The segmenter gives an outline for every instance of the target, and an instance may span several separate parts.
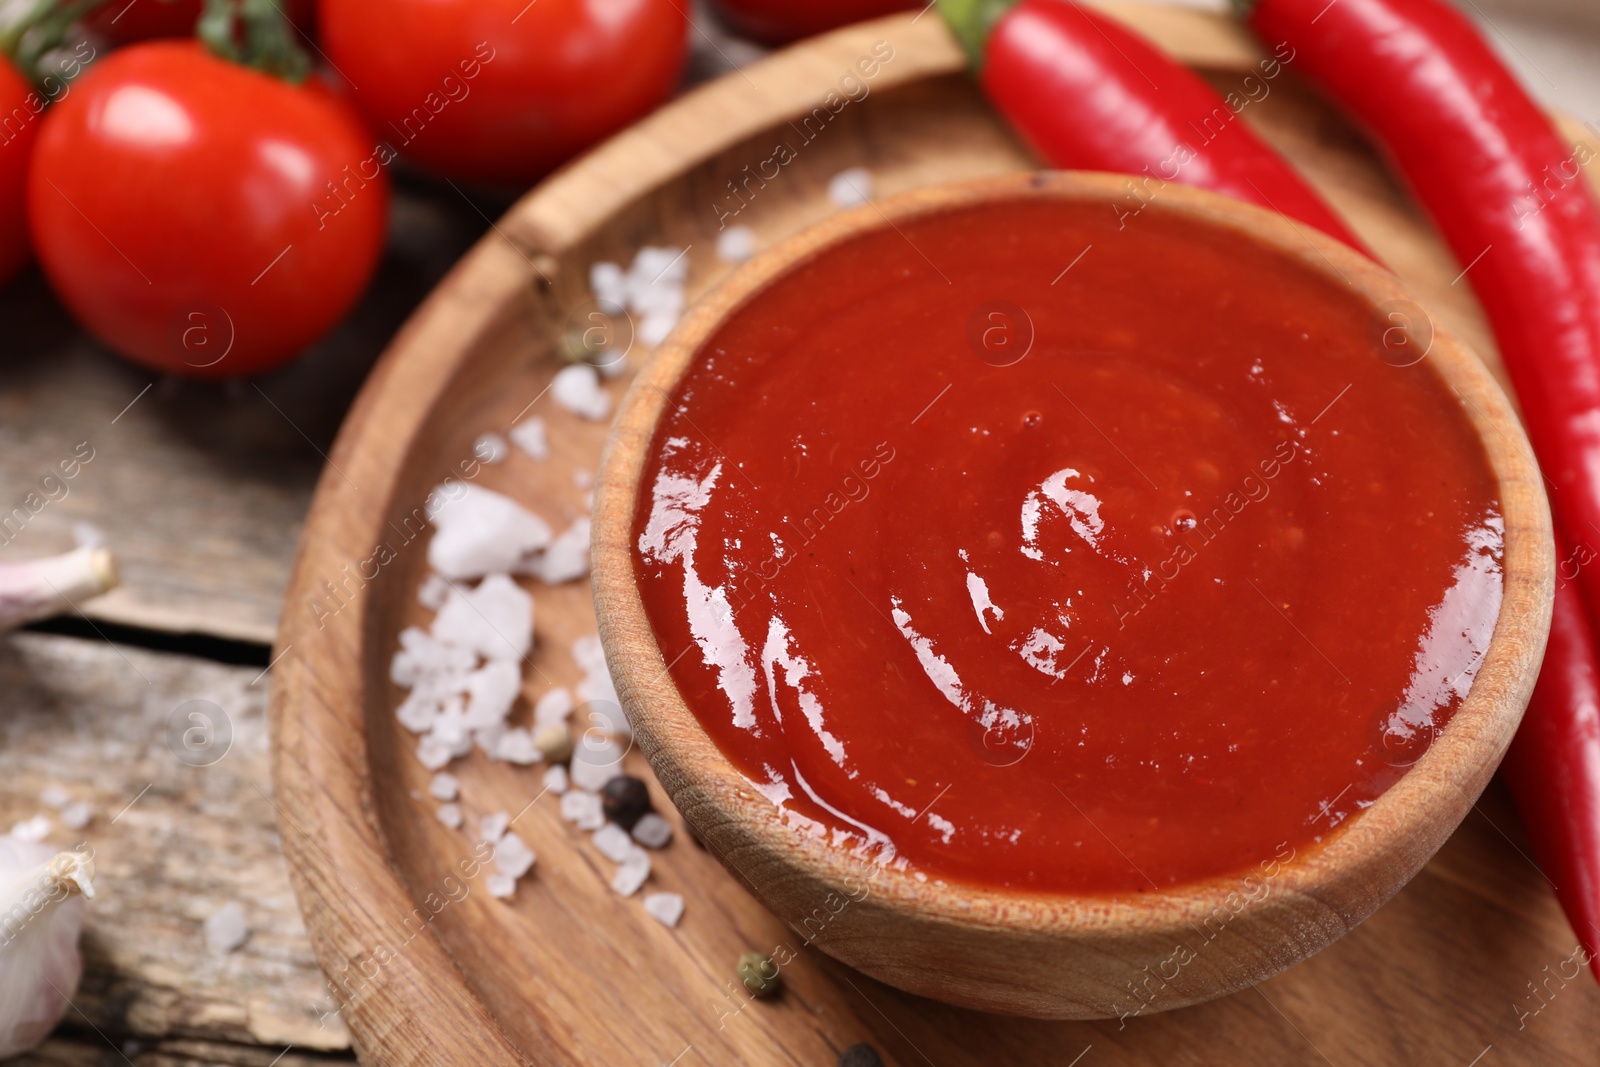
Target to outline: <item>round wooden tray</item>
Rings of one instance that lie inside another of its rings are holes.
[[[411,537],[406,521],[486,430],[505,431],[530,405],[550,422],[554,457],[540,464],[518,454],[476,477],[562,524],[584,507],[572,473],[596,469],[605,427],[572,418],[538,397],[560,364],[554,351],[571,317],[588,303],[587,265],[601,259],[626,261],[644,243],[689,246],[691,299],[725,273],[713,250],[719,219],[752,226],[764,245],[828,214],[827,179],[848,166],[869,167],[880,192],[1028,168],[1034,164],[987,108],[936,16],[894,16],[805,42],[686,95],[530,192],[468,255],[397,336],[352,409],[321,478],[283,613],[273,681],[273,754],[285,852],[319,959],[363,1059],[370,1063],[829,1064],[843,1047],[869,1040],[896,1064],[1082,1063],[1470,1063],[1492,1044],[1495,1064],[1585,1062],[1600,1036],[1600,993],[1582,976],[1536,1001],[1524,985],[1563,971],[1575,943],[1537,870],[1520,856],[1520,832],[1495,790],[1424,872],[1371,920],[1322,955],[1244,993],[1192,1009],[1099,1023],[1038,1023],[953,1009],[896,992],[833,962],[757,904],[711,856],[679,839],[656,859],[655,888],[684,893],[689,909],[672,931],[608,889],[610,867],[540,793],[542,773],[472,757],[457,762],[470,826],[487,811],[521,812],[515,827],[541,858],[512,901],[448,891],[476,836],[439,824],[412,738],[393,718],[401,693],[387,679],[399,629],[429,620],[414,593],[426,572],[425,537]],[[1456,264],[1360,137],[1286,73],[1242,115],[1302,168],[1368,243],[1499,373],[1492,342]],[[1249,38],[1221,18],[1178,10],[1106,5],[1228,89],[1262,58]],[[524,695],[577,681],[568,646],[595,627],[587,582],[536,591],[536,643]],[[796,953],[780,999],[750,1003],[731,981],[738,953],[783,945]],[[881,41],[893,49],[863,98],[804,122]],[[781,141],[793,150],[775,178],[746,182]],[[1555,996],[1566,999],[1560,1022],[1527,1014]],[[641,757],[629,754],[630,770],[649,776]]]

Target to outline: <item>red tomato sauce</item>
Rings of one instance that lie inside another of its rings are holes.
[[[1156,211],[1120,220],[1108,206],[1022,199],[924,217],[847,240],[791,271],[740,308],[700,350],[652,443],[635,528],[637,582],[673,679],[712,739],[793,828],[932,879],[1029,890],[1121,895],[1239,872],[1294,854],[1357,816],[1416,760],[1466,696],[1500,610],[1502,529],[1494,478],[1459,401],[1425,360],[1402,367],[1380,340],[1386,320],[1340,283],[1236,233]]]

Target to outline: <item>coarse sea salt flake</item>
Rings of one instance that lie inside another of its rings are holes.
[[[668,280],[680,283],[687,278],[688,264],[686,250],[670,246],[652,246],[646,245],[637,250],[627,276],[630,287],[636,287],[655,284]]]
[[[506,833],[509,823],[509,814],[503,810],[481,816],[479,824],[481,839],[492,844],[498,842]]]
[[[572,642],[571,655],[580,668],[587,674],[606,670],[606,662],[602,643],[597,633],[580,636]]]
[[[468,677],[467,726],[474,729],[487,728],[503,722],[509,713],[521,688],[522,678],[518,663],[510,659],[491,660]]]
[[[722,261],[732,264],[741,264],[753,256],[755,249],[755,234],[749,227],[736,225],[723,230],[718,236],[716,243],[716,253]]]
[[[534,574],[546,584],[556,585],[581,578],[588,574],[590,569],[589,553],[591,522],[587,517],[580,517],[554,540],[534,562]]]
[[[480,750],[491,759],[495,758],[495,748],[509,728],[502,723],[492,725],[474,730],[473,739]]]
[[[547,768],[544,778],[545,788],[558,796],[566,793],[570,785],[568,774],[566,769],[563,765],[557,764]]]
[[[574,687],[577,699],[585,703],[617,706],[620,702],[609,673],[603,670],[588,675]],[[615,732],[626,732],[626,725],[619,725]]]
[[[587,736],[575,749],[570,762],[569,773],[572,783],[582,789],[597,793],[608,782],[622,773],[621,767],[623,751],[616,743],[608,739],[594,739]]]
[[[557,723],[564,723],[575,707],[571,692],[564,688],[555,688],[540,696],[534,707],[534,717],[536,724]]]
[[[542,756],[536,747],[531,732],[525,728],[514,728],[504,733],[493,746],[492,757],[498,760],[524,766],[542,761]]]
[[[456,483],[448,488],[441,487],[434,492],[445,500],[431,517],[437,531],[427,547],[429,564],[444,577],[459,580],[512,570],[523,557],[545,547],[554,535],[545,521],[510,498],[478,485]]]
[[[417,752],[418,759],[426,769],[437,771],[446,766],[454,757],[454,746],[429,733],[419,741]]]
[[[647,913],[669,928],[676,927],[684,911],[684,899],[680,893],[652,893],[644,895],[643,906]]]
[[[532,643],[534,601],[532,597],[518,586],[507,574],[499,573],[486,576],[475,589],[454,588],[433,621],[432,635],[440,642],[473,651],[487,659],[520,659],[527,655]]]
[[[677,321],[678,314],[662,311],[656,311],[645,315],[639,324],[638,335],[641,342],[649,347],[657,347],[669,336]]]
[[[847,169],[836,174],[830,180],[828,186],[828,196],[833,203],[840,207],[853,207],[866,203],[874,197],[874,185],[871,172],[864,168],[857,167]]]
[[[418,686],[432,693],[444,709],[458,708],[464,714],[471,688],[473,670],[470,668],[461,670],[451,670],[435,674],[425,680],[425,686]],[[477,662],[477,653],[472,653],[474,666]]]
[[[671,825],[659,814],[651,812],[641,817],[632,830],[632,838],[641,845],[653,849],[662,849],[670,842],[672,835]]]
[[[607,823],[593,834],[592,840],[595,847],[609,859],[616,863],[622,863],[628,858],[634,846],[626,830],[614,823]]]
[[[47,806],[58,809],[66,807],[71,801],[70,794],[62,787],[58,785],[50,785],[41,790],[40,801]]]
[[[485,888],[491,897],[498,899],[508,899],[514,895],[516,886],[516,880],[500,873],[489,873],[484,880]]]
[[[669,331],[683,311],[686,300],[684,292],[676,286],[658,285],[640,291],[635,302],[636,310],[643,319],[659,318],[665,321],[665,329]],[[641,325],[639,336],[648,344],[653,343],[646,337],[644,329]]]
[[[459,781],[453,775],[443,772],[439,772],[431,779],[429,787],[429,795],[436,799],[443,801],[455,801],[459,794]]]
[[[463,823],[463,814],[458,804],[452,803],[447,803],[440,806],[436,811],[436,815],[440,822],[452,829],[459,829]]]
[[[85,802],[79,801],[70,804],[61,811],[61,822],[70,829],[78,830],[86,827],[92,818],[92,808]]]
[[[422,671],[414,655],[404,649],[397,651],[391,659],[390,678],[395,685],[402,688],[412,688],[422,675]]]
[[[418,691],[407,696],[397,709],[396,716],[401,725],[413,733],[419,734],[426,733],[432,729],[440,714],[439,701],[430,693]]]
[[[687,250],[669,246],[644,246],[637,251],[628,269],[624,271],[615,263],[601,262],[591,265],[590,287],[598,303],[610,313],[628,311],[636,323],[635,334],[642,343],[652,347],[660,344],[676,324],[686,305],[685,287],[689,269]],[[599,360],[599,376],[607,378],[617,377],[626,370],[625,352],[605,350]],[[583,390],[586,397],[595,395],[595,390],[586,385]],[[605,415],[585,414],[589,418],[603,419]]]
[[[535,415],[526,419],[511,429],[510,434],[511,442],[534,460],[547,460],[550,455],[546,426],[542,417]]]
[[[430,573],[419,586],[418,595],[418,601],[423,606],[431,610],[437,611],[443,604],[451,588],[449,581],[439,574]]]
[[[451,701],[444,706],[429,734],[430,738],[450,747],[453,755],[465,754],[461,751],[464,741],[470,741],[469,729],[466,723],[464,707],[460,701]]]
[[[622,896],[630,896],[640,888],[648,878],[651,870],[651,861],[647,852],[633,845],[630,854],[620,864],[611,882],[611,887]]]
[[[464,726],[470,678],[470,674],[466,672],[460,673],[452,672],[437,676],[429,680],[428,689],[440,703],[442,715],[456,719]]]
[[[495,844],[494,858],[496,866],[500,873],[513,879],[520,878],[530,870],[536,862],[536,855],[516,833],[508,833]]]
[[[688,261],[680,259],[673,270],[653,281],[641,278],[630,292],[630,306],[636,317],[647,317],[653,315],[664,315],[670,317],[674,322],[686,306],[687,298],[683,283],[683,275]]]
[[[470,650],[440,643],[426,630],[414,626],[407,628],[400,633],[399,638],[402,650],[414,659],[420,680],[443,673],[469,670],[476,665],[476,658]]]
[[[593,421],[603,421],[610,415],[611,403],[609,396],[601,389],[596,369],[586,364],[576,364],[565,367],[554,376],[550,388],[550,396],[555,403],[578,416]]]
[[[625,273],[620,265],[614,262],[602,261],[591,265],[589,275],[590,287],[592,294],[597,302],[615,310],[622,310],[625,306],[627,298],[627,286]]]
[[[203,931],[208,950],[214,955],[227,955],[243,944],[248,937],[249,931],[242,908],[236,902],[229,902],[204,920]]]
[[[591,816],[599,817],[603,826],[604,820],[600,798],[596,794],[573,788],[562,795],[560,805],[560,814],[564,820],[581,824],[589,820]]]
[[[502,462],[507,456],[509,449],[506,439],[497,433],[488,432],[481,435],[475,440],[473,447],[473,453],[482,462],[488,464],[496,464]]]

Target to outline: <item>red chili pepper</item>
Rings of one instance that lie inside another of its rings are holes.
[[[1276,210],[1359,248],[1364,247],[1302,178],[1239,118],[1251,98],[1237,93],[1225,98],[1198,76],[1114,20],[1064,0],[938,0],[946,19],[966,48],[988,98],[1046,163],[1055,167],[1119,172],[1147,178],[1142,188],[1130,181],[1129,214],[1157,195],[1160,182],[1173,181],[1204,188]],[[1281,74],[1281,63],[1274,59],[1262,63],[1261,76],[1267,82]]]
[[[1530,437],[1551,485],[1559,542],[1577,544],[1589,560],[1600,537],[1600,212],[1580,170],[1593,154],[1564,143],[1547,116],[1528,96],[1464,16],[1437,0],[1258,0],[1247,19],[1268,47],[1291,50],[1285,61],[1317,82],[1376,135],[1450,244],[1487,313],[1519,397]],[[1591,620],[1600,608],[1600,566],[1578,567],[1575,583],[1557,592],[1555,620],[1541,678],[1507,762],[1507,777],[1542,864],[1587,952],[1593,957],[1600,940],[1600,675]]]
[[[1557,591],[1545,661],[1527,713],[1501,769],[1517,803],[1540,865],[1599,975],[1594,946],[1600,943],[1600,864],[1595,863],[1596,843],[1600,841],[1600,720],[1600,666],[1595,659],[1595,637],[1586,608],[1574,585],[1564,585]]]
[[[1551,451],[1546,438],[1572,436],[1577,447],[1555,446],[1572,461],[1560,472],[1592,496],[1600,460],[1600,418],[1581,418],[1600,409],[1595,319],[1600,303],[1584,300],[1596,287],[1594,210],[1582,189],[1568,193],[1586,159],[1566,153],[1547,122],[1462,19],[1439,4],[1422,0],[1263,0],[1253,21],[1275,53],[1260,71],[1268,81],[1292,63],[1319,77],[1376,128],[1466,264],[1502,237],[1503,257],[1472,280],[1493,322],[1528,415],[1558,424],[1535,438],[1542,459]],[[992,100],[1040,157],[1051,165],[1150,175],[1213,189],[1296,217],[1360,248],[1360,244],[1292,170],[1243,127],[1217,109],[1243,110],[1117,24],[1060,0],[938,0]],[[1600,934],[1600,669],[1587,607],[1573,586],[1559,588],[1544,669],[1505,770],[1542,862],[1594,965]],[[1319,36],[1315,28],[1335,6],[1342,9]],[[1536,230],[1523,233],[1528,215],[1544,217]],[[1527,369],[1542,350],[1552,353],[1547,363]],[[1600,567],[1582,573],[1600,589]],[[1561,420],[1563,406],[1580,418]]]

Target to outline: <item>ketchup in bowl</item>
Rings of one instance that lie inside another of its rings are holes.
[[[1120,216],[1099,202],[1017,199],[964,205],[851,237],[782,274],[731,314],[680,379],[650,447],[633,532],[636,583],[673,682],[719,749],[795,830],[932,880],[1044,892],[1127,894],[1188,883],[1286,859],[1337,832],[1407,771],[1466,697],[1502,603],[1502,524],[1494,477],[1462,406],[1415,343],[1394,345],[1391,320],[1320,271],[1235,231],[1160,212]]]

